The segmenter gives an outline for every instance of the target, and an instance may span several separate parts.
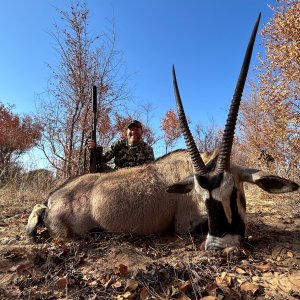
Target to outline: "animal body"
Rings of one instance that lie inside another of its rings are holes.
[[[38,224],[42,220],[52,237],[67,237],[82,236],[95,227],[106,231],[127,233],[141,235],[164,232],[173,229],[179,233],[186,233],[193,230],[201,223],[205,221],[200,207],[201,203],[197,201],[195,192],[185,195],[170,194],[166,192],[166,186],[183,178],[194,171],[187,150],[180,150],[169,154],[152,163],[130,168],[126,168],[111,172],[104,173],[88,174],[72,179],[54,191],[49,197],[46,205],[37,204],[29,217],[26,231],[28,235],[35,235]]]
[[[246,168],[231,165],[230,160],[235,128],[239,107],[248,70],[255,38],[258,27],[260,15],[254,27],[246,53],[242,68],[231,104],[220,148],[220,152],[215,165],[209,169],[203,160],[199,157],[198,152],[188,126],[178,88],[174,66],[173,69],[173,78],[175,95],[178,113],[185,140],[193,163],[196,174],[192,174],[178,183],[169,186],[168,191],[171,193],[187,193],[194,190],[205,204],[208,220],[208,233],[205,245],[205,249],[225,249],[238,247],[243,238],[245,233],[246,219],[246,201],[243,187],[243,183],[247,182],[255,184],[264,190],[271,193],[283,193],[295,191],[299,189],[299,185],[292,181],[256,169]]]

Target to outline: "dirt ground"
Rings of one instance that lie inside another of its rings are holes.
[[[247,187],[248,217],[246,239],[242,247],[230,255],[201,250],[200,246],[206,237],[199,234],[180,236],[173,234],[138,237],[105,233],[94,233],[81,240],[67,242],[49,239],[45,230],[41,229],[39,237],[35,242],[28,239],[25,234],[27,219],[36,200],[27,200],[21,197],[13,200],[0,195],[0,299],[174,299],[202,299],[206,300],[219,299],[300,299],[300,197],[299,192],[277,196],[264,193],[252,187]]]

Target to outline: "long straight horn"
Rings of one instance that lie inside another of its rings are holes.
[[[207,173],[205,165],[200,155],[193,138],[189,128],[185,113],[183,107],[177,83],[174,65],[173,66],[172,70],[173,80],[174,92],[177,106],[177,110],[181,127],[184,137],[186,145],[191,157],[193,164],[195,172],[199,174],[199,175],[203,175]]]
[[[230,166],[230,159],[233,141],[236,123],[238,115],[239,108],[244,87],[250,63],[253,48],[256,36],[261,15],[260,13],[255,24],[246,52],[243,63],[240,73],[235,91],[231,104],[228,116],[227,121],[223,135],[222,142],[220,148],[220,152],[216,168],[216,172],[219,173],[223,172],[225,170],[229,170]]]

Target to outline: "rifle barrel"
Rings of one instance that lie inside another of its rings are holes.
[[[97,111],[97,87],[94,85],[92,89],[92,93],[93,109],[93,113],[96,113]]]
[[[97,87],[94,85],[93,84],[92,91],[92,95],[93,115],[93,124],[92,128],[91,137],[95,142],[96,144],[96,140],[97,120]],[[96,147],[92,150],[90,158],[90,172],[93,173],[97,172],[98,168],[98,164],[97,151],[97,144]]]

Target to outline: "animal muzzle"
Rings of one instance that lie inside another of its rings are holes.
[[[213,235],[208,234],[206,239],[205,246],[205,250],[222,250],[228,248],[230,248],[239,247],[241,242],[241,237],[242,236],[238,235],[227,234],[221,237],[211,236]]]
[[[33,209],[28,219],[28,222],[26,228],[26,234],[29,236],[33,236],[36,234],[37,228],[39,225],[43,223],[43,219],[44,213],[47,208],[47,206],[41,204],[37,204]]]

